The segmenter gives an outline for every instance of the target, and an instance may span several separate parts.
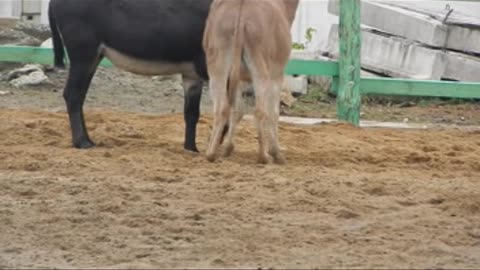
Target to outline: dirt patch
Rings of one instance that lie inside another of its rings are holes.
[[[237,150],[233,157],[213,164],[206,161],[203,155],[192,155],[183,151],[183,118],[181,114],[157,116],[108,110],[89,110],[86,117],[92,139],[99,144],[97,148],[86,151],[72,149],[66,114],[32,110],[2,109],[0,116],[0,267],[54,267],[169,268],[173,267],[352,268],[474,268],[480,266],[480,244],[478,226],[480,222],[480,133],[473,131],[451,130],[422,131],[378,129],[360,129],[345,125],[298,126],[282,124],[280,130],[281,141],[288,161],[286,166],[262,166],[256,164],[256,132],[251,122],[244,121],[238,131]],[[199,126],[199,149],[204,150],[212,119],[204,114]]]
[[[183,111],[184,93],[181,84],[180,78],[175,76],[169,77],[147,77],[133,74],[114,68],[107,68],[99,67],[90,87],[85,103],[85,107],[87,110],[91,108],[105,108],[117,110],[124,110],[132,112],[151,113],[174,113]],[[62,70],[60,71],[52,71],[45,73],[49,78],[50,83],[31,87],[15,88],[4,81],[0,82],[0,88],[3,92],[7,92],[10,94],[0,96],[0,108],[39,108],[50,111],[65,111],[66,107],[63,98],[63,90],[67,79],[68,71]],[[210,101],[207,91],[204,91],[201,110],[205,111],[209,111]],[[10,66],[6,66],[2,73],[6,73],[11,70]]]

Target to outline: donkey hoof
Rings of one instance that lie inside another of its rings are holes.
[[[208,161],[213,163],[214,162],[216,161],[218,157],[217,156],[216,154],[207,154],[206,157]]]
[[[232,144],[230,144],[226,146],[224,152],[223,156],[226,157],[230,157],[233,153],[235,149],[234,145]]]
[[[284,165],[286,164],[286,160],[284,156],[280,155],[279,155],[275,157],[274,158],[274,163],[278,165]]]
[[[95,143],[90,140],[91,139],[85,138],[80,138],[82,139],[74,140],[73,143],[74,147],[78,149],[89,149],[95,147]]]
[[[258,159],[258,163],[265,165],[269,164],[269,159],[267,155],[259,155]]]

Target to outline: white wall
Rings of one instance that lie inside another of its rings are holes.
[[[335,16],[328,13],[328,0],[301,0],[299,8],[297,11],[296,19],[292,28],[292,34],[294,42],[298,42],[305,43],[305,32],[310,27],[316,29],[312,43],[309,47],[313,49],[318,48],[322,48],[327,45],[327,40],[331,24],[338,23],[338,17]]]
[[[20,16],[20,8],[21,4],[20,0],[0,0],[0,17],[16,17]]]
[[[42,11],[41,18],[41,22],[44,24],[48,24],[48,8],[49,0],[39,0],[42,1],[42,5],[41,7]],[[82,0],[78,0],[80,1]]]

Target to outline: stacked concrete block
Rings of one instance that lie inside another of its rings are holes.
[[[446,65],[446,60],[443,53],[437,50],[432,50],[417,43],[398,37],[378,34],[370,28],[363,27],[362,30],[362,56],[361,60],[363,68],[392,77],[422,79],[433,79],[440,80],[444,72]],[[338,25],[333,25],[330,33],[329,40],[328,51],[333,57],[338,58],[339,50],[338,29]]]
[[[394,35],[434,46],[444,46],[447,34],[447,29],[440,22],[425,15],[413,12],[397,7],[386,5],[376,2],[366,1],[362,1],[362,9],[361,18],[362,24],[376,28],[384,32]],[[339,0],[330,0],[329,5],[329,12],[338,16],[339,14]]]
[[[447,37],[446,45],[445,46],[446,48],[460,51],[473,53],[480,54],[480,21],[477,29],[464,27],[463,26],[453,25],[449,26],[449,33]]]
[[[480,18],[476,28],[470,25],[475,22],[469,19],[469,25],[461,25],[458,21],[454,24],[443,23],[439,16],[435,16],[421,12],[416,12],[412,9],[407,9],[400,6],[378,1],[372,1],[362,0],[362,23],[393,35],[403,37],[410,40],[417,41],[426,45],[439,48],[446,48],[454,50],[476,53],[480,53]],[[330,0],[329,5],[329,12],[338,16],[339,14],[339,0]]]
[[[426,6],[422,7],[422,5],[407,3],[395,1],[385,1],[387,5],[399,7],[405,10],[416,12],[418,14],[422,14],[443,23],[443,27],[447,28],[447,33],[445,43],[440,45],[443,47],[458,51],[474,53],[480,53],[480,2],[476,3],[472,2],[471,4],[477,5],[470,14],[476,14],[476,16],[468,15],[457,11],[456,7],[451,8],[451,10],[446,8],[439,10],[440,9],[429,8]]]
[[[472,56],[454,52],[448,51],[450,52],[446,52],[447,65],[443,77],[445,79],[462,81],[469,82],[480,82],[480,58]]]
[[[453,15],[446,10],[442,11],[416,10],[415,7],[386,2],[362,0],[362,33],[363,37],[362,50],[362,67],[379,73],[394,77],[418,79],[439,80],[444,79],[464,81],[480,81],[480,17],[465,16],[459,13]],[[328,53],[338,57],[338,25],[334,25],[331,29],[329,40]],[[329,13],[339,15],[339,0],[329,0]],[[448,13],[451,17],[449,23]]]

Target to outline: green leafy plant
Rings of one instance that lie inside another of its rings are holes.
[[[294,42],[292,45],[292,48],[298,50],[303,50],[305,49],[305,45],[301,43]]]
[[[292,44],[292,48],[294,49],[301,50],[308,48],[308,45],[312,42],[314,35],[317,31],[316,29],[310,27],[306,29],[305,36],[306,41],[305,44],[296,42]]]

